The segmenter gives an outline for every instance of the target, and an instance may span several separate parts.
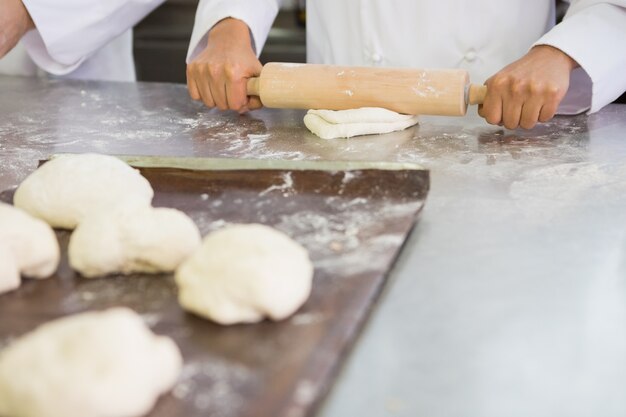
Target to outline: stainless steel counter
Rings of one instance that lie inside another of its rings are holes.
[[[421,125],[400,133],[326,142],[308,133],[301,123],[302,111],[262,110],[243,117],[209,111],[188,100],[184,86],[156,84],[123,84],[45,81],[0,77],[0,190],[18,184],[36,165],[38,159],[57,152],[85,152],[299,159],[416,161],[431,170],[431,192],[421,219],[394,272],[384,295],[319,415],[325,417],[366,416],[534,416],[626,416],[626,212],[626,105],[612,105],[595,115],[556,119],[530,132],[501,130],[472,117],[461,119],[423,118]]]

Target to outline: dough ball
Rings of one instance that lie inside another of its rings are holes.
[[[198,250],[180,266],[176,273],[176,281],[179,288],[179,300],[184,309],[222,324],[247,323],[261,321],[265,316],[277,321],[283,319],[294,313],[306,300],[310,294],[313,271],[313,267],[306,250],[286,235],[267,226],[256,224],[228,226],[207,236]]]
[[[400,114],[383,108],[361,108],[338,111],[326,110],[309,110],[303,119],[306,126],[311,132],[324,139],[347,138],[362,135],[382,134],[405,129],[418,123],[418,116]]]
[[[0,294],[16,289],[20,286],[20,275],[19,268],[14,259],[13,251],[4,243],[0,242]]]
[[[153,407],[159,395],[171,389],[180,374],[182,360],[178,348],[171,339],[153,334],[138,314],[127,308],[115,308],[100,312],[90,312],[62,318],[45,324],[20,338],[0,353],[0,415],[15,417],[124,417],[143,416]]]
[[[14,204],[34,216],[42,219],[55,228],[73,229],[87,214],[126,205],[133,206],[149,206],[154,193],[148,181],[135,170],[119,159],[111,156],[94,154],[60,156],[44,164],[22,182],[14,195]]]
[[[128,274],[138,272],[148,273],[171,272],[201,244],[201,236],[194,222],[184,213],[175,209],[146,207],[138,208],[133,207],[106,212],[101,212],[85,218],[78,226],[70,238],[68,251],[70,266],[86,277],[94,277],[117,273]]]
[[[59,264],[60,256],[60,251],[56,235],[50,226],[44,222],[31,216],[25,212],[8,204],[0,203],[0,293],[17,288],[20,283],[20,274],[30,278],[47,278],[55,272]]]

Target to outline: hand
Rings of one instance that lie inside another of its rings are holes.
[[[522,128],[531,130],[538,122],[546,122],[554,116],[560,103],[568,90],[571,71],[579,65],[573,59],[558,49],[544,45],[533,47],[524,57],[506,67],[486,81],[488,91],[483,104],[479,106],[478,113],[490,124],[504,125],[508,129]]]
[[[27,10],[21,0],[0,0],[0,59],[13,49],[27,31],[36,28]]]
[[[237,19],[227,18],[217,23],[209,33],[207,46],[187,67],[187,84],[190,96],[195,100],[202,100],[207,107],[217,107],[222,110],[235,110],[241,113],[262,107],[259,97],[248,97],[246,88],[248,78],[260,75],[262,67],[253,50],[248,26],[243,22]]]

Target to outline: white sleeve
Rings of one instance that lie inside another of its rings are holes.
[[[241,20],[247,24],[250,29],[254,48],[258,56],[263,48],[273,22],[278,12],[278,0],[200,0],[197,10],[187,58],[188,63],[196,57],[205,47],[209,30],[219,21],[229,17]]]
[[[126,32],[165,0],[68,0],[52,2],[44,0],[22,0],[36,26],[36,30],[31,31],[23,37],[22,43],[35,63],[45,71],[57,75],[63,75],[75,70],[88,58],[102,47]]]
[[[626,0],[609,1],[593,0],[572,0],[571,5],[563,21],[536,42],[535,45],[549,45],[559,49],[578,62],[581,68],[573,79],[564,102],[570,97],[586,100],[589,113],[596,112],[619,97],[626,89]]]

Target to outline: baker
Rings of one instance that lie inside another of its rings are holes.
[[[0,0],[0,74],[36,76],[52,76],[60,78],[111,80],[118,81],[132,81],[136,79],[132,50],[132,27],[165,0],[59,0],[55,1],[43,0]]]
[[[493,0],[401,1],[354,0],[350,1],[316,0],[307,3],[307,60],[311,63],[346,65],[430,68],[467,68],[473,82],[486,82],[488,94],[477,112],[491,124],[501,124],[510,129],[519,127],[530,129],[538,122],[548,121],[556,114],[576,114],[584,111],[595,112],[618,97],[626,90],[626,53],[620,45],[626,44],[626,1],[573,0],[562,23],[555,26],[555,4],[553,0],[515,0],[504,2]],[[276,0],[200,0],[188,54],[187,78],[189,93],[194,100],[201,100],[208,106],[245,112],[262,106],[258,98],[246,96],[246,79],[259,74],[262,66],[258,58],[278,9]]]

